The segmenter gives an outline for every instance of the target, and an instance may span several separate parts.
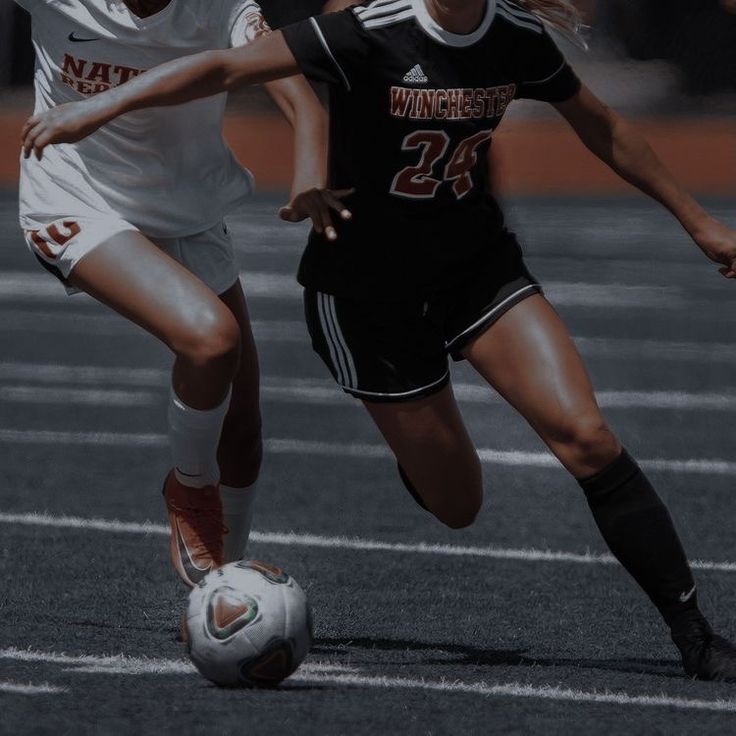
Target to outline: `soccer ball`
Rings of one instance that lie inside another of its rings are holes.
[[[213,571],[191,591],[186,618],[186,638],[191,659],[204,677],[219,685],[235,687],[273,687],[294,672],[306,656],[312,644],[312,628],[311,615],[305,593],[293,578],[281,570],[262,562],[250,560],[230,563]]]

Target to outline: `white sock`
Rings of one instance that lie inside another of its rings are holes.
[[[210,410],[199,410],[189,407],[178,398],[172,388],[168,407],[169,437],[176,476],[180,483],[189,487],[200,488],[217,484],[219,480],[219,469],[217,461],[217,450],[224,420],[230,401],[230,391],[221,405]]]
[[[248,541],[252,523],[254,501],[257,487],[257,482],[244,488],[237,488],[221,485],[220,489],[223,508],[224,521],[229,531],[224,538],[224,559],[226,563],[240,560],[245,558]]]

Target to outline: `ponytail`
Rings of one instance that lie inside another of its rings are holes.
[[[580,12],[571,0],[514,0],[514,4],[535,15],[545,24],[563,33],[579,44],[584,42],[579,35],[582,25],[582,20]]]

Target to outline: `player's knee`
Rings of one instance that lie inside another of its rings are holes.
[[[204,366],[218,365],[229,368],[234,373],[237,367],[240,353],[240,331],[236,320],[225,307],[207,305],[202,307],[188,316],[185,327],[175,347],[175,351],[197,365]]]
[[[481,509],[483,501],[483,488],[480,463],[478,463],[477,472],[471,472],[471,476],[463,481],[459,479],[453,486],[451,492],[443,494],[443,502],[433,509],[434,515],[446,526],[454,530],[464,529],[472,525],[475,521]],[[477,470],[473,467],[470,471]]]
[[[463,495],[462,500],[456,502],[436,514],[437,518],[445,525],[451,529],[458,530],[466,528],[472,525],[475,521],[480,511],[482,504],[482,488],[473,488],[467,493]]]
[[[574,466],[581,465],[587,467],[594,467],[601,464],[605,465],[615,457],[619,450],[618,442],[615,436],[605,421],[599,414],[576,417],[567,423],[560,433],[560,444],[567,464]]]

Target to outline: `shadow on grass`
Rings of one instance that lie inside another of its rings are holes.
[[[578,658],[539,658],[526,655],[524,650],[483,649],[466,645],[381,638],[362,637],[354,638],[321,638],[316,638],[312,653],[335,655],[354,654],[356,650],[383,652],[413,652],[427,654],[418,661],[414,659],[406,664],[438,665],[443,664],[496,667],[562,667],[608,671],[629,674],[642,674],[681,680],[684,676],[679,660],[673,659],[616,658],[606,659]]]

